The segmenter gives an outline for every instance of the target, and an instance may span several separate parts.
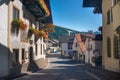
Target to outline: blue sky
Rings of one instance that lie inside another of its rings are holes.
[[[98,27],[102,25],[102,15],[100,14],[94,14],[93,12],[93,8],[83,8],[82,5],[82,1],[84,0],[50,0],[51,4],[52,15],[53,19],[53,24],[67,28],[68,28],[79,31],[87,31],[89,30],[98,31]]]

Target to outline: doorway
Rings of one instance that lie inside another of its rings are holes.
[[[15,62],[18,63],[19,63],[19,49],[13,49],[13,53]]]

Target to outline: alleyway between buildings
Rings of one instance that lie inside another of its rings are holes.
[[[82,64],[81,64],[75,61],[69,59],[61,58],[60,53],[51,53],[53,54],[49,54],[48,57],[49,61],[49,65],[44,69],[36,72],[34,73],[29,73],[28,75],[24,76],[14,79],[15,80],[99,80],[98,78],[90,73],[89,73],[82,69],[77,66],[78,65],[84,65]]]

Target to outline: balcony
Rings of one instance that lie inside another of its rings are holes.
[[[23,3],[25,6],[31,13],[32,14],[36,17],[34,18],[39,18],[46,17],[50,15],[50,13],[48,9],[46,4],[45,4],[44,0],[23,0]]]

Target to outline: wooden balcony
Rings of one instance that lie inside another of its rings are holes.
[[[39,2],[39,0],[23,0],[23,3],[25,6],[31,13],[32,14],[36,17],[34,18],[39,18],[46,17],[46,12],[41,6]]]

